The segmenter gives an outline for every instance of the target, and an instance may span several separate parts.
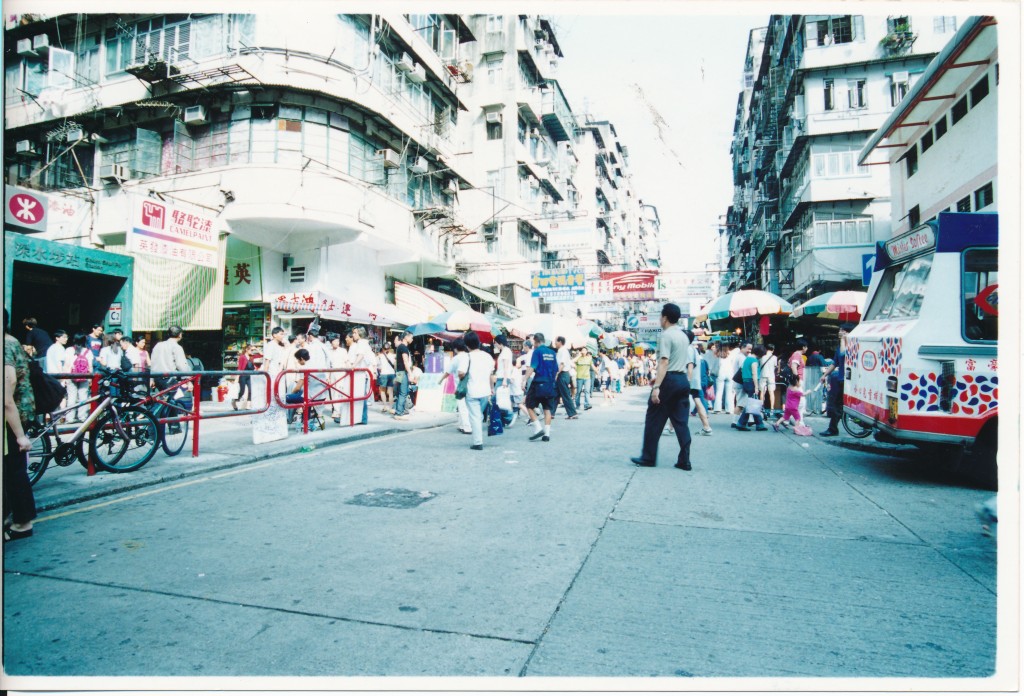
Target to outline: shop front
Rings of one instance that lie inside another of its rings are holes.
[[[51,333],[57,329],[63,329],[73,336],[77,332],[88,333],[94,323],[102,324],[105,328],[120,327],[126,333],[133,330],[133,290],[134,266],[132,258],[100,250],[56,242],[12,231],[4,231],[4,266],[5,304],[10,308],[12,325],[19,326],[22,318],[36,317],[40,327]]]
[[[270,338],[271,322],[270,303],[263,301],[263,253],[260,247],[230,236],[227,240],[226,251],[226,264],[224,272],[222,358],[223,370],[237,370],[239,356],[246,346],[252,344],[262,351],[262,345]]]
[[[361,306],[347,300],[319,290],[305,290],[279,294],[273,298],[272,307],[275,323],[294,333],[307,331],[314,321],[319,325],[321,334],[332,331],[344,335],[355,327],[366,327],[371,345],[380,346],[386,339],[386,329],[396,326],[397,320],[385,314],[388,308]]]

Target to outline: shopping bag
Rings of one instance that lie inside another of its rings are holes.
[[[509,385],[503,385],[496,388],[495,393],[495,403],[498,409],[505,411],[509,411],[512,409],[511,392]]]
[[[502,421],[501,408],[500,410],[492,400],[491,408],[489,410],[489,417],[488,436],[494,436],[503,434],[504,428]]]

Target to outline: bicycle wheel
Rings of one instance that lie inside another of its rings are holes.
[[[90,435],[89,442],[90,450],[98,468],[111,472],[120,473],[134,471],[146,464],[154,455],[159,445],[159,426],[150,412],[140,407],[131,407],[120,410],[117,416],[112,412],[104,415],[96,425]]]
[[[169,456],[175,456],[181,452],[188,439],[190,422],[186,422],[159,424],[160,432],[161,445],[165,453]]]
[[[28,453],[28,466],[27,468],[30,484],[33,485],[40,479],[48,466],[52,458],[52,447],[49,436],[44,434],[37,439],[32,440],[32,447]]]
[[[851,416],[847,413],[844,413],[842,420],[843,427],[852,437],[860,439],[868,437],[873,432],[873,428],[869,425]]]

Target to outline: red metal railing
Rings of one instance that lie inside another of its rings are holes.
[[[356,424],[354,403],[367,401],[372,395],[372,382],[375,377],[372,371],[366,368],[311,368],[313,369],[283,370],[274,379],[274,399],[279,406],[286,409],[302,409],[303,433],[308,433],[308,425],[310,409],[319,406],[328,406],[350,404],[350,427]],[[301,390],[290,393],[302,393],[302,402],[288,403],[282,397],[281,380],[301,379]],[[357,375],[364,373],[362,394],[356,394]],[[288,377],[295,374],[302,377]]]

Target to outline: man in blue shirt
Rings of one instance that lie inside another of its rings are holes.
[[[530,364],[526,372],[526,381],[528,385],[525,402],[530,423],[535,429],[529,440],[541,439],[546,442],[550,440],[550,430],[552,415],[557,399],[556,379],[558,371],[557,357],[555,351],[546,345],[544,335],[538,332],[533,339],[535,345]],[[538,405],[544,408],[544,423],[543,428],[534,412]]]

